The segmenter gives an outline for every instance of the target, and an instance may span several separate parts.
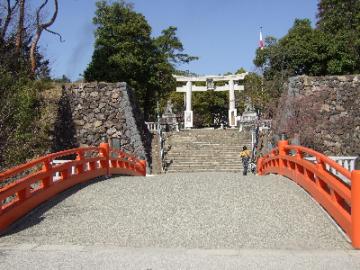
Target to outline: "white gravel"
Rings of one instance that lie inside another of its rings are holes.
[[[150,177],[119,177],[90,183],[71,189],[39,207],[24,219],[7,235],[0,237],[1,246],[22,244],[51,245],[115,246],[126,248],[215,249],[235,249],[322,250],[346,250],[351,249],[350,245],[322,209],[303,190],[290,180],[275,175],[262,177],[250,176],[244,177],[240,174],[228,173],[190,173],[185,174],[173,174]]]

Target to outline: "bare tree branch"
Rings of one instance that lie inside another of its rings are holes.
[[[31,70],[34,77],[36,69],[37,68],[36,57],[36,53],[37,45],[40,39],[42,32],[45,30],[61,37],[61,35],[57,33],[47,29],[49,27],[55,22],[58,12],[58,0],[54,0],[55,9],[53,15],[49,21],[44,23],[41,23],[40,16],[42,9],[48,4],[48,0],[45,0],[36,11],[36,32],[31,45],[30,52],[30,54]]]
[[[59,37],[60,41],[60,42],[64,42],[66,41],[62,38],[61,34],[58,33],[54,31],[47,29],[43,29],[46,31],[50,33]]]
[[[9,24],[10,24],[12,17],[13,19],[13,14],[15,10],[19,3],[19,0],[16,0],[13,6],[11,6],[11,0],[7,0],[7,12],[5,20],[4,25],[1,30],[0,36],[0,40],[3,41],[5,38]]]

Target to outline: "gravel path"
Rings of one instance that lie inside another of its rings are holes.
[[[115,245],[119,247],[140,248],[228,249],[296,249],[309,250],[313,249],[334,250],[352,248],[334,224],[318,205],[304,191],[290,180],[276,176],[256,177],[230,173],[195,173],[193,174],[173,174],[151,177],[120,177],[99,181],[71,189],[38,208],[18,224],[11,233],[0,238],[2,245],[24,244],[53,245]]]
[[[271,250],[263,249],[255,250],[251,249],[233,250],[168,249],[150,248],[126,248],[107,246],[44,245],[40,246],[32,245],[19,245],[15,247],[8,247],[0,249],[0,269],[11,270],[37,269],[42,270],[57,269],[82,270],[97,269],[116,270],[120,269],[133,270],[174,270],[178,269],[211,270],[227,269],[236,270],[242,269],[293,270],[337,270],[341,269],[348,270],[360,270],[360,257],[359,251],[351,250],[305,250]]]

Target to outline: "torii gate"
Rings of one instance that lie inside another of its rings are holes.
[[[232,127],[236,127],[237,110],[235,107],[235,91],[243,91],[245,86],[240,85],[239,81],[243,81],[245,77],[248,73],[241,73],[241,74],[221,76],[201,76],[197,77],[193,76],[192,77],[182,76],[173,75],[177,82],[186,82],[186,85],[182,86],[176,88],[176,92],[186,92],[186,109],[184,113],[184,128],[193,128],[193,113],[191,103],[192,95],[192,91],[229,91],[229,114],[228,112],[229,126]],[[199,86],[193,85],[193,82],[205,82],[207,86]],[[216,86],[214,82],[228,82],[223,86]]]

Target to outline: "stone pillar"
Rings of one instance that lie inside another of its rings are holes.
[[[192,128],[193,126],[193,113],[191,105],[192,91],[192,82],[190,81],[188,81],[186,85],[187,88],[186,93],[186,109],[184,113],[184,127],[187,128]]]
[[[234,82],[235,81],[231,80],[229,82],[229,117],[228,115],[229,122],[229,126],[232,127],[236,127],[237,123],[237,110],[235,107],[235,95],[234,86]]]

